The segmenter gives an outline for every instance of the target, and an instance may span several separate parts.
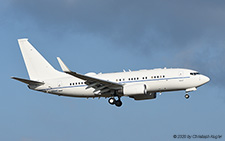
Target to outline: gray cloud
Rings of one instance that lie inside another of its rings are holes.
[[[168,40],[165,44],[172,42],[171,44],[184,45],[190,42],[190,41],[199,39],[207,31],[218,29],[224,25],[225,21],[224,16],[225,11],[224,8],[225,4],[219,2],[216,4],[210,1],[161,1],[163,0],[156,1],[140,0],[142,1],[127,0],[119,1],[109,0],[105,1],[101,0],[64,0],[66,1],[41,0],[37,1],[23,0],[18,1],[16,0],[11,2],[17,11],[24,11],[22,15],[26,14],[34,18],[39,25],[48,29],[57,27],[61,30],[64,30],[76,32],[87,32],[99,35],[106,35],[112,39],[121,43],[130,44],[134,44],[130,42],[137,42],[137,44],[144,43],[148,40],[151,40],[146,43],[152,43],[151,38],[154,42],[154,37]]]
[[[116,44],[116,47],[121,47],[136,51],[136,50],[141,51],[145,56],[153,52],[168,52],[174,57],[166,56],[164,57],[171,60],[170,64],[177,66],[185,64],[185,66],[198,69],[214,78],[214,83],[220,83],[225,84],[224,75],[225,68],[223,64],[225,49],[224,43],[225,35],[225,2],[221,0],[217,1],[205,0],[191,0],[187,1],[183,0],[176,0],[168,1],[160,0],[156,1],[142,0],[138,1],[132,0],[124,0],[120,1],[110,0],[63,0],[65,1],[57,0],[41,0],[37,1],[23,0],[11,0],[11,4],[15,12],[21,13],[21,19],[25,14],[25,17],[33,18],[37,25],[44,30],[56,30],[62,33],[71,32],[75,34],[92,34],[110,41]]]

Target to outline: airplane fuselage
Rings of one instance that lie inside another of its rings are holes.
[[[200,74],[194,75],[191,74],[197,72],[189,69],[181,69],[173,68],[167,69],[166,68],[162,69],[142,70],[136,71],[121,72],[113,73],[102,73],[98,74],[92,73],[86,75],[96,78],[114,82],[128,85],[135,84],[146,84],[147,88],[147,92],[151,93],[158,92],[185,90],[192,88],[196,88],[204,84],[209,81],[208,77]],[[65,74],[64,78],[58,78],[44,81],[46,84],[32,89],[36,90],[54,94],[61,95],[76,97],[110,97],[111,95],[110,93],[102,95],[96,91],[92,88],[87,89],[87,86],[83,80],[73,77],[69,75]],[[120,96],[124,95],[121,91]]]

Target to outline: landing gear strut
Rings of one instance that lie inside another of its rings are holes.
[[[122,101],[121,101],[119,96],[117,101],[114,97],[112,97],[108,100],[109,104],[114,105],[114,104],[118,107],[122,106]]]

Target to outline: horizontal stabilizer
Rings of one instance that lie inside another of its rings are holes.
[[[30,80],[19,78],[15,77],[11,77],[11,78],[19,81],[30,85],[42,85],[45,83],[42,82]]]

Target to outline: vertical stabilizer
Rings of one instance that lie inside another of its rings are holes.
[[[18,39],[18,41],[23,57],[28,73],[31,80],[43,80],[55,78],[59,77],[60,73],[61,74],[63,73],[59,72],[52,67],[38,51],[28,42],[28,39]]]

